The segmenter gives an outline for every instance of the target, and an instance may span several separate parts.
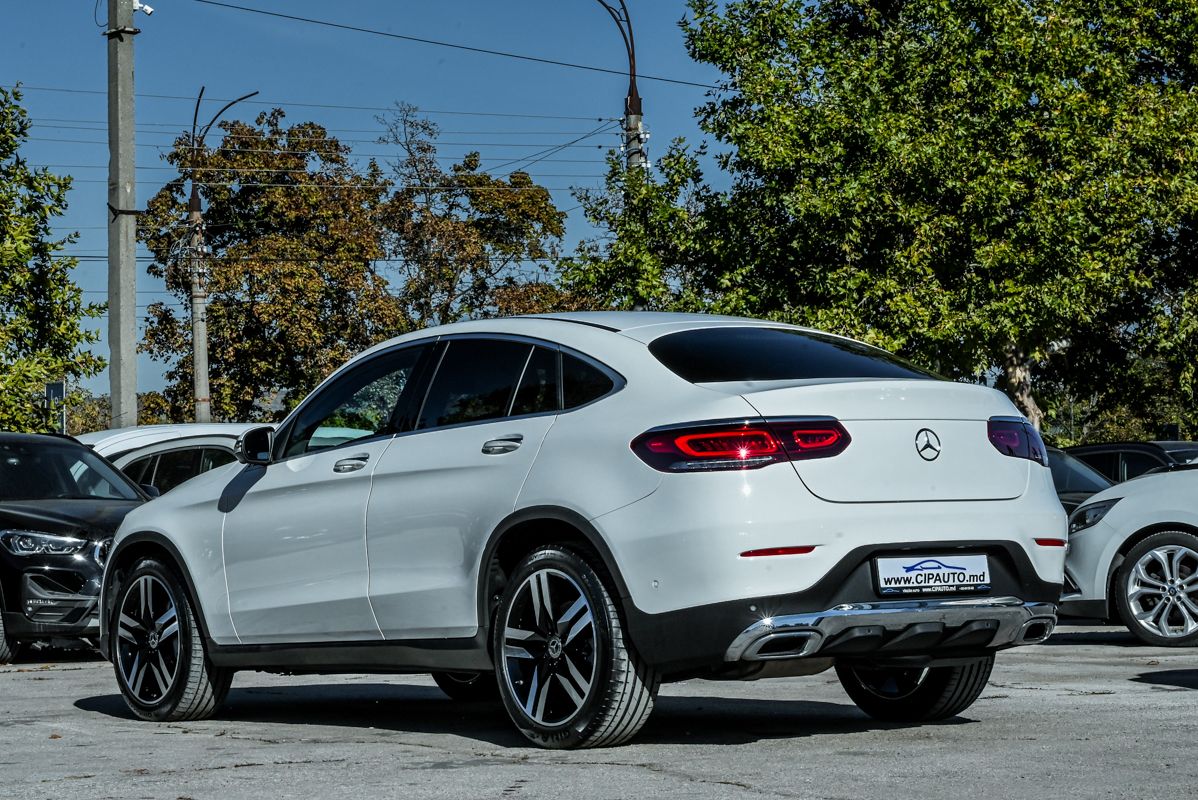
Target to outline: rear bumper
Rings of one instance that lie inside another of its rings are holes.
[[[957,541],[948,549],[944,543],[912,542],[869,545],[853,550],[808,590],[776,595],[758,595],[657,614],[646,613],[634,604],[626,606],[630,637],[641,656],[664,674],[698,674],[728,668],[730,652],[735,660],[743,660],[743,651],[736,653],[733,646],[752,644],[741,639],[750,632],[768,634],[784,620],[789,633],[813,632],[811,648],[795,652],[777,651],[778,657],[801,658],[817,653],[828,657],[858,655],[886,646],[881,652],[952,657],[974,655],[1033,641],[1019,641],[1017,628],[1037,617],[1054,626],[1062,584],[1040,580],[1025,549],[1013,542],[992,541]],[[982,595],[953,594],[900,600],[878,593],[873,566],[876,557],[929,552],[985,553],[990,559],[992,590]],[[850,628],[879,628],[853,633],[856,644],[834,640]],[[897,643],[890,641],[910,627],[920,625]]]
[[[938,656],[981,650],[992,650],[1041,642],[1050,636],[1057,622],[1056,607],[1050,603],[1029,603],[1014,597],[973,598],[845,604],[821,612],[770,617],[749,626],[734,639],[723,657],[728,662],[777,660],[810,657]]]

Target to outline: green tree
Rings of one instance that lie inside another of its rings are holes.
[[[681,140],[676,140],[658,162],[656,169],[627,168],[615,152],[608,156],[608,169],[603,189],[577,192],[588,222],[602,233],[597,237],[581,242],[573,256],[560,261],[561,283],[577,296],[589,298],[594,306],[604,308],[663,310],[698,310],[707,302],[699,284],[700,269],[710,246],[704,211],[713,200],[713,193],[705,186],[698,161],[701,154],[688,151]]]
[[[85,348],[99,339],[97,334],[83,329],[83,320],[102,316],[102,307],[82,302],[82,292],[70,277],[77,260],[59,255],[65,245],[76,241],[74,235],[55,240],[50,229],[53,219],[64,214],[71,178],[55,176],[45,169],[31,169],[18,153],[28,136],[30,124],[18,87],[10,91],[0,87],[0,430],[44,431],[50,423],[42,402],[45,382],[62,380],[75,381],[96,375],[104,367],[103,361]]]
[[[190,175],[198,181],[203,201],[210,303],[208,310],[209,352],[213,417],[220,419],[269,418],[302,399],[317,383],[348,358],[375,343],[408,330],[409,320],[378,265],[386,254],[385,232],[397,226],[393,217],[403,209],[389,194],[389,184],[375,161],[356,168],[348,148],[312,121],[284,127],[282,110],[260,114],[254,122],[222,122],[223,138],[213,149],[193,149],[187,136],[180,137],[166,159],[181,172],[151,198],[138,233],[155,258],[150,273],[163,278],[177,300],[151,305],[143,349],[168,364],[166,393],[174,420],[193,417],[189,261],[190,228],[186,223]]]
[[[481,169],[481,155],[474,151],[445,170],[437,150],[438,126],[422,117],[412,105],[398,104],[393,112],[379,119],[387,131],[381,142],[398,146],[402,155],[390,164],[395,185],[394,203],[398,212],[388,218],[386,241],[402,304],[413,326],[423,327],[499,311],[501,297],[532,297],[519,289],[525,283],[543,283],[549,272],[542,264],[556,257],[558,245],[564,233],[565,214],[557,209],[548,190],[534,182],[526,171],[517,170],[495,176]]]
[[[704,281],[718,310],[780,317],[855,336],[898,350],[955,377],[995,376],[1034,423],[1044,416],[1035,394],[1042,375],[1054,371],[1076,396],[1113,382],[1110,372],[1052,366],[1087,362],[1087,351],[1120,353],[1120,364],[1155,350],[1173,370],[1193,372],[1194,281],[1169,268],[1158,252],[1198,206],[1198,94],[1194,93],[1198,7],[1192,0],[1093,3],[1076,0],[740,0],[726,3],[691,0],[693,21],[684,24],[690,54],[727,74],[723,89],[699,111],[702,127],[729,148],[719,161],[733,176],[732,190],[706,208],[709,254]]]

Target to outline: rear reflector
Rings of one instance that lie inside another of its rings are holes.
[[[808,554],[814,551],[815,546],[791,546],[789,547],[782,547],[758,549],[742,552],[740,556],[746,558],[770,556],[799,555]]]
[[[1037,545],[1047,547],[1063,547],[1067,545],[1066,540],[1053,538],[1037,538],[1035,541]]]
[[[1032,460],[1044,466],[1048,466],[1047,451],[1039,432],[1029,423],[1013,418],[997,417],[988,420],[988,438],[995,449],[1007,456]]]
[[[753,469],[784,461],[831,457],[843,452],[851,442],[851,436],[835,418],[814,418],[782,419],[701,423],[654,429],[636,438],[631,444],[633,451],[650,466],[661,471],[682,472]]]

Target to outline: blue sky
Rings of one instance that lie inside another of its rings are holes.
[[[200,87],[206,86],[206,97],[229,99],[258,89],[262,104],[240,106],[237,115],[247,117],[269,105],[285,108],[289,121],[316,120],[362,153],[383,154],[391,149],[374,143],[377,110],[400,100],[417,105],[442,127],[442,155],[457,156],[476,149],[486,158],[507,160],[575,139],[621,113],[627,81],[619,76],[533,63],[287,21],[184,0],[152,0],[153,16],[137,15],[136,64],[139,208],[171,174],[160,157],[176,134],[190,126],[193,99]],[[6,43],[0,50],[0,85],[24,84],[24,103],[35,123],[23,154],[29,162],[75,178],[68,214],[55,225],[60,233],[77,231],[80,239],[67,250],[82,257],[76,276],[90,302],[106,300],[106,49],[92,12],[106,20],[106,0],[42,0],[6,4]],[[421,0],[348,0],[338,3],[309,0],[229,0],[235,4],[413,36],[621,70],[626,62],[615,25],[595,0]],[[677,23],[687,13],[683,0],[628,0],[637,36],[640,73],[713,84],[719,74],[688,59]],[[559,208],[572,210],[565,248],[589,234],[570,188],[600,186],[605,149],[619,145],[615,133],[594,137],[529,168],[534,177],[552,189]],[[652,158],[675,136],[701,140],[692,111],[706,98],[704,89],[643,79],[641,85]],[[140,357],[139,389],[161,389],[163,365]],[[164,296],[161,283],[144,274],[145,258],[139,278],[139,309]],[[107,373],[85,383],[92,392],[108,392]],[[574,120],[491,115],[487,113],[578,117]],[[200,121],[224,104],[207,100]]]

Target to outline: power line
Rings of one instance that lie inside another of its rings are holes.
[[[198,3],[292,21],[430,45],[531,62],[627,77],[626,71],[550,59],[411,36],[374,29],[271,11],[212,0],[192,0]],[[714,85],[658,76],[638,74],[638,78],[666,83],[709,89],[719,89]]]
[[[348,139],[336,137],[284,137],[294,146],[298,143],[307,142],[319,144],[362,144],[385,145],[389,142],[374,139]],[[434,140],[435,147],[511,147],[540,148],[545,147],[545,143],[481,142],[465,142],[459,141],[451,142]],[[253,134],[225,134],[221,141],[238,140],[255,140],[269,138],[257,133]],[[152,143],[146,146],[174,149],[174,144],[156,144]],[[70,140],[30,137],[28,138],[44,141],[70,141]],[[102,143],[95,140],[77,140],[81,143]],[[197,146],[193,147],[182,146],[178,149],[204,149]],[[271,150],[267,152],[310,152],[308,151],[284,151]],[[583,147],[603,147],[603,145],[583,145]],[[594,135],[612,132],[606,129]],[[241,151],[239,147],[232,147],[233,151]],[[242,152],[262,152],[247,149]],[[607,123],[608,129],[613,124]]]
[[[86,144],[108,146],[107,141],[53,138],[32,136],[26,138],[30,141],[57,143]],[[280,155],[311,155],[311,150],[277,150],[269,148],[238,148],[236,153],[272,153]],[[393,158],[402,156],[402,153],[365,153],[351,152],[344,155],[348,158]],[[605,162],[592,158],[590,159],[544,159],[547,163],[583,163],[592,164]],[[170,151],[176,148],[172,145],[145,143],[137,143],[136,147],[153,148],[162,151]],[[480,160],[484,162],[509,160],[509,156],[483,156]],[[459,163],[461,158],[450,156],[437,156],[435,160]],[[605,145],[592,145],[598,149],[604,149]],[[507,144],[496,146],[502,148]]]
[[[417,109],[421,115],[441,115],[556,120],[583,121],[619,121],[613,118],[594,116],[569,116],[523,113]],[[393,106],[367,106],[275,100],[244,100],[243,104],[273,107],[291,107],[378,112],[391,112],[397,109]],[[23,85],[17,87],[13,85],[5,85],[6,89],[18,88],[22,91],[35,91],[106,96],[106,92],[101,90]],[[183,101],[194,105],[195,96],[170,95],[155,93],[139,93],[135,96],[140,99]],[[210,97],[209,101],[218,102],[234,99]]]
[[[107,131],[107,123],[103,120],[59,118],[33,116],[29,117],[38,127],[72,130],[84,130]],[[544,136],[577,135],[587,131],[555,130],[444,130],[438,129],[438,135],[503,135],[522,136],[533,135]],[[152,135],[186,135],[186,125],[174,123],[138,122],[137,132]],[[328,133],[385,133],[381,128],[334,128],[321,126]],[[149,128],[168,128],[173,130],[167,131],[149,130]]]
[[[411,190],[434,191],[568,191],[577,187],[549,187],[537,185],[525,187],[515,186],[495,186],[489,187],[408,185],[387,187],[382,184],[335,184],[248,182],[238,181],[234,182],[202,182],[207,187],[238,187],[334,190],[369,190],[387,188],[393,188],[399,191]],[[72,178],[73,183],[107,183],[107,179],[86,179]]]
[[[310,174],[306,168],[287,168],[281,167],[267,168],[207,167],[197,169],[197,172],[218,174],[229,173],[243,174],[248,173],[295,173]],[[30,164],[34,169],[70,169],[107,170],[108,165],[68,164]],[[603,178],[604,174],[539,173],[537,177],[570,178]],[[172,166],[138,166],[137,171],[181,171]],[[207,185],[207,181],[199,180],[200,185]],[[463,189],[474,188],[462,186]]]

